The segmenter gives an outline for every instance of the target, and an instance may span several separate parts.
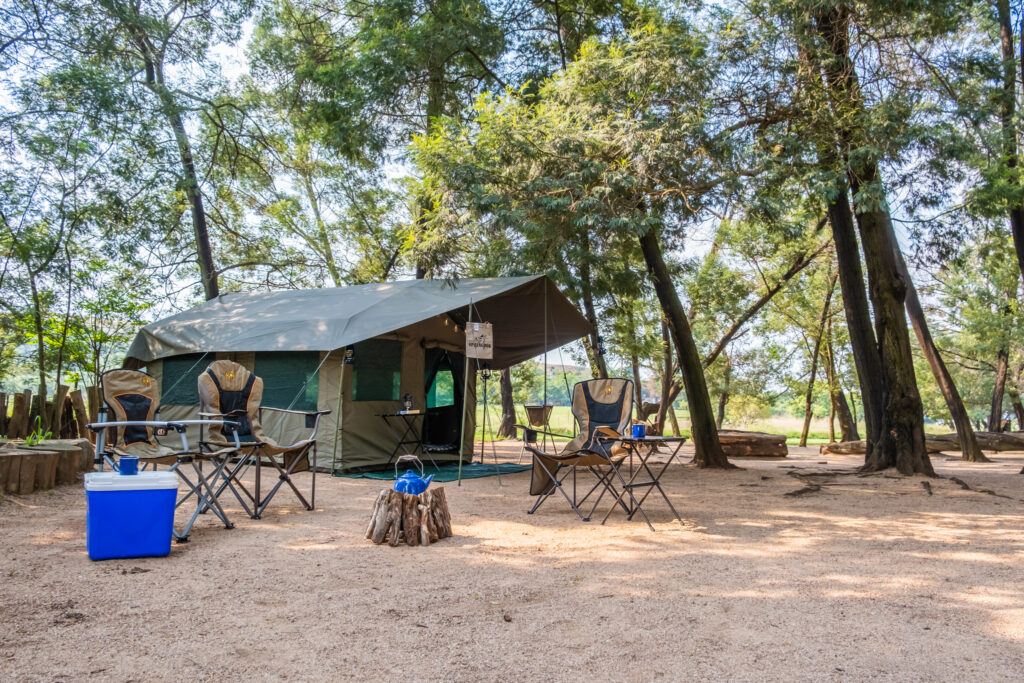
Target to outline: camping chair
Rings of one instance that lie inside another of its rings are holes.
[[[615,478],[624,483],[618,472],[618,465],[629,453],[621,447],[611,447],[599,440],[598,436],[618,436],[630,429],[633,398],[633,382],[625,379],[595,379],[577,383],[573,388],[572,412],[579,426],[579,434],[566,444],[559,454],[550,454],[527,444],[525,448],[533,454],[533,467],[531,479],[530,494],[539,497],[528,513],[533,514],[557,489],[583,521],[588,521],[606,492],[610,492],[628,514],[629,510],[615,489]],[[582,468],[597,477],[597,482],[580,498],[577,494],[576,472]],[[587,515],[580,510],[580,506],[600,488],[600,493]],[[565,490],[564,482],[571,472],[573,479],[571,497]]]
[[[521,464],[527,445],[538,443],[538,435],[540,433],[544,449],[548,448],[547,443],[551,435],[550,428],[550,417],[553,405],[523,405],[526,413],[528,425],[516,424],[514,428],[522,430],[523,444],[520,451],[518,463]],[[554,442],[552,437],[552,446]]]
[[[176,501],[176,509],[192,497],[196,496],[197,508],[181,532],[173,531],[178,542],[186,542],[190,531],[199,513],[211,508],[227,529],[234,528],[217,500],[213,485],[221,476],[227,460],[205,455],[189,448],[186,433],[187,425],[200,423],[196,420],[172,421],[160,421],[156,419],[160,405],[160,389],[155,379],[146,373],[133,370],[119,369],[105,372],[100,377],[101,394],[108,411],[114,416],[115,421],[107,421],[105,411],[101,421],[86,426],[96,434],[95,461],[101,472],[105,463],[115,470],[119,470],[118,462],[122,456],[138,456],[140,469],[153,468],[163,465],[176,472],[188,490]],[[177,451],[160,443],[156,437],[173,430],[181,437],[181,449]],[[204,460],[214,460],[214,470],[208,475],[204,475],[201,465]],[[191,465],[194,481],[181,465]],[[236,423],[229,423],[229,431],[237,428]],[[113,439],[107,444],[108,433]]]
[[[287,484],[307,510],[312,510],[315,502],[316,438],[320,417],[331,411],[306,412],[261,406],[263,380],[238,363],[226,360],[219,360],[212,363],[198,378],[201,417],[217,420],[234,419],[240,423],[238,434],[241,444],[237,449],[225,436],[220,423],[214,422],[200,439],[200,445],[204,452],[223,454],[235,460],[234,467],[225,471],[217,494],[229,487],[251,519],[259,519],[282,485]],[[264,411],[305,416],[307,428],[312,430],[305,439],[286,445],[279,444],[264,433],[262,423]],[[292,475],[304,471],[312,471],[312,478],[309,502],[294,483]],[[264,497],[261,488],[261,470],[266,466],[275,469],[279,479]],[[250,492],[240,480],[251,467],[255,472],[254,490]]]

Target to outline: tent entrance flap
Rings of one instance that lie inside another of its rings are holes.
[[[463,354],[442,348],[436,347],[425,349],[425,371],[424,384],[426,395],[426,417],[423,436],[424,447],[429,447],[435,452],[457,454],[460,434],[460,421],[464,405],[463,388]]]

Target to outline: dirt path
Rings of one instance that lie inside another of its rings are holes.
[[[994,464],[975,465],[935,456],[936,470],[1007,498],[964,489],[950,479],[789,475],[854,469],[859,460],[802,450],[783,461],[738,461],[743,471],[718,472],[673,465],[663,480],[686,525],[673,521],[664,503],[648,504],[657,532],[615,513],[607,525],[581,523],[564,503],[552,499],[533,516],[527,515],[529,473],[492,478],[445,484],[456,536],[428,548],[374,546],[361,537],[380,481],[318,477],[317,511],[303,512],[283,492],[263,520],[249,520],[229,506],[238,528],[228,531],[204,518],[188,544],[173,546],[170,557],[93,563],[85,557],[85,496],[79,485],[0,501],[0,680],[358,679],[473,680],[599,679],[860,680],[1018,680],[1024,667],[1024,465],[1024,454],[996,454]]]

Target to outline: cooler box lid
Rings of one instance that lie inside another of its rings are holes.
[[[179,480],[176,473],[169,471],[161,471],[157,472],[143,472],[133,475],[122,475],[116,472],[94,472],[85,474],[85,491],[113,491],[136,490],[177,489]]]

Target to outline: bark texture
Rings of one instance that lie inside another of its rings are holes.
[[[678,354],[691,416],[691,436],[696,450],[694,463],[701,467],[731,468],[719,441],[712,408],[707,388],[700,356],[692,335],[685,311],[671,280],[669,271],[665,263],[658,238],[654,230],[648,230],[639,240],[649,273],[665,317],[668,321]]]
[[[882,374],[883,400],[877,434],[878,444],[870,444],[863,469],[873,471],[894,467],[903,474],[918,473],[935,476],[925,446],[922,406],[916,382],[904,308],[906,287],[895,258],[897,247],[890,237],[893,233],[887,206],[877,197],[857,209],[855,214],[868,274],[868,287],[873,310]],[[847,3],[828,8],[817,16],[817,28],[831,52],[823,65],[833,106],[839,115],[838,133],[850,188],[855,197],[862,196],[861,189],[872,185],[876,196],[880,181],[876,162],[863,156],[853,159],[847,154],[856,133],[856,119],[865,112],[856,70],[850,56],[849,31],[851,8]]]
[[[501,420],[497,432],[497,438],[512,438],[514,435],[514,425],[516,421],[515,408],[513,397],[513,389],[511,379],[511,372],[509,368],[505,368],[500,371],[499,383],[501,406]]]

